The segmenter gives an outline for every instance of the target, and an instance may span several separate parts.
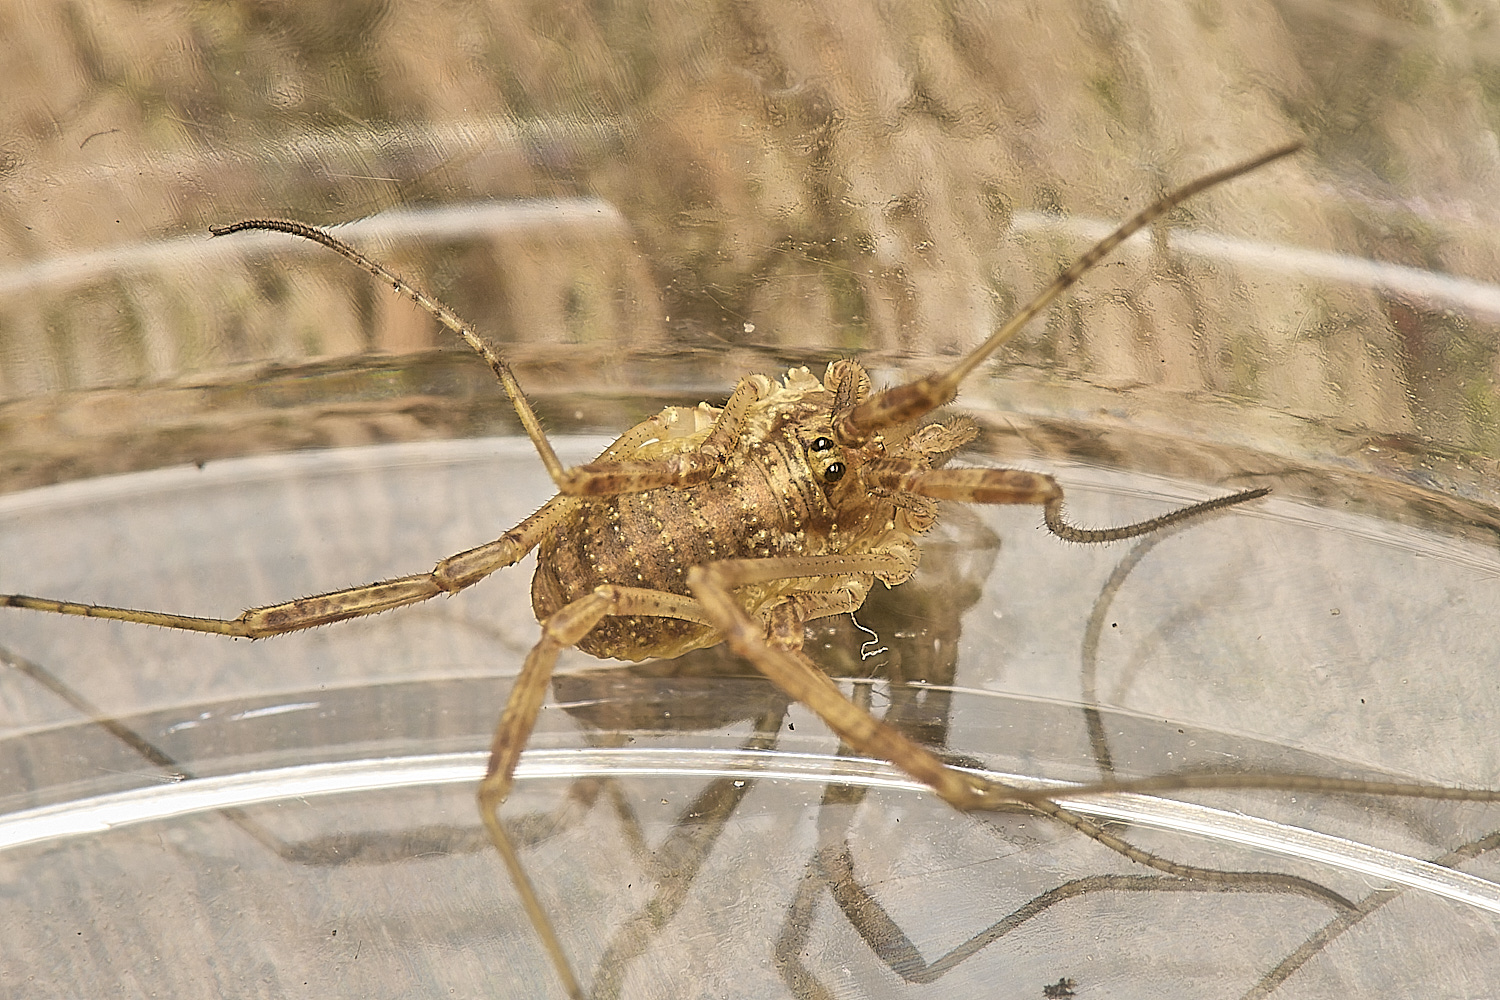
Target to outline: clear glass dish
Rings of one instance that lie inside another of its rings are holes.
[[[847,757],[821,725],[721,649],[675,662],[629,667],[567,656],[505,815],[594,995],[911,995],[978,990],[1002,977],[1034,994],[1067,978],[1095,996],[1246,995],[1274,981],[1280,995],[1406,995],[1418,988],[1463,995],[1497,972],[1484,944],[1500,921],[1496,807],[1300,794],[1225,793],[1074,804],[1141,846],[1187,864],[1302,876],[1362,907],[1355,914],[1271,880],[1222,889],[1161,877],[1037,816],[960,816],[886,765]],[[542,995],[555,985],[480,826],[472,796],[507,682],[536,634],[520,567],[449,601],[259,643],[9,612],[5,625],[0,859],[13,913],[29,914],[6,935],[5,974],[48,995],[107,993],[122,975],[111,948],[154,955],[125,985],[165,992]],[[1023,780],[1065,781],[1211,767],[1484,784],[1497,767],[1490,732],[1500,704],[1484,669],[1498,609],[1475,597],[1500,566],[1491,546],[1275,498],[1137,545],[1068,546],[1039,531],[1034,510],[954,510],[926,546],[920,579],[875,597],[856,620],[823,627],[809,647],[854,696],[971,766]],[[515,438],[372,447],[211,463],[44,488],[0,498],[0,587],[203,614],[410,570],[499,533],[549,492],[527,441]],[[1075,465],[1059,469],[1079,521],[1113,523],[1212,492],[1195,484]],[[603,439],[564,439],[571,460],[596,452]],[[83,700],[110,725],[79,716]]]

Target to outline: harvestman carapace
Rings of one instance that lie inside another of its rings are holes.
[[[15,595],[0,595],[0,605],[256,639],[394,609],[467,588],[537,550],[532,602],[543,632],[521,669],[495,731],[488,771],[478,794],[482,819],[570,996],[585,995],[498,814],[543,701],[559,651],[572,645],[596,656],[634,660],[672,656],[726,642],[791,697],[811,707],[853,750],[890,761],[963,811],[1021,804],[1087,835],[1132,860],[1170,874],[1216,881],[1245,875],[1184,866],[1140,850],[1047,797],[949,767],[930,751],[853,704],[801,649],[806,623],[859,610],[875,581],[894,588],[910,578],[920,557],[916,537],[935,522],[938,500],[1043,506],[1045,525],[1062,539],[1088,543],[1132,538],[1266,495],[1262,488],[1223,496],[1116,529],[1082,529],[1063,520],[1061,487],[1049,475],[993,468],[945,468],[948,458],[977,434],[968,420],[921,424],[922,418],[955,399],[962,382],[1081,276],[1121,243],[1195,194],[1296,152],[1294,143],[1202,177],[1157,200],[1091,249],[976,349],[944,371],[876,392],[857,361],[834,361],[819,380],[803,367],[778,381],[759,374],[742,378],[723,406],[670,407],[630,429],[588,465],[564,468],[505,360],[447,308],[326,232],[295,222],[253,219],[212,230],[218,236],[252,229],[282,231],[326,245],[418,304],[466,341],[493,369],[559,492],[549,503],[494,541],[443,560],[432,571],[249,610],[233,619],[208,619]],[[1343,789],[1322,778],[1196,775],[1103,785],[1090,790],[1155,790],[1199,786]],[[1348,791],[1495,799],[1492,793],[1348,782]]]

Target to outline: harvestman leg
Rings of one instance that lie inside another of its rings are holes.
[[[671,618],[711,626],[716,625],[694,598],[656,590],[605,585],[559,609],[541,625],[542,636],[525,659],[494,733],[487,772],[478,792],[482,820],[515,885],[524,906],[571,998],[585,995],[511,839],[497,813],[513,786],[515,770],[541,709],[559,653],[581,641],[603,618],[611,616],[645,616]],[[768,648],[801,646],[803,622],[844,613],[857,608],[864,595],[847,589],[800,595],[771,609],[765,621],[752,625]]]
[[[816,912],[825,891],[878,961],[896,975],[913,984],[932,984],[967,960],[1058,905],[1094,893],[1149,892],[1227,893],[1291,893],[1309,896],[1328,906],[1334,900],[1298,881],[1289,885],[1281,873],[1240,872],[1235,879],[1213,882],[1160,874],[1103,873],[1069,880],[1041,893],[929,960],[869,887],[860,881],[847,833],[853,809],[866,799],[866,788],[829,782],[817,818],[818,843],[792,898],[773,948],[773,962],[794,997],[828,1000],[834,995],[802,959]],[[1330,926],[1342,928],[1363,914],[1364,902],[1357,911],[1338,906]],[[870,711],[870,688],[860,685],[853,690],[853,699],[858,708]],[[905,730],[894,703],[882,721]],[[837,756],[845,757],[854,751],[841,741]],[[831,812],[832,807],[844,807],[841,813]],[[1016,811],[1028,811],[1018,803]]]
[[[711,479],[738,443],[748,408],[757,400],[758,392],[750,378],[741,379],[717,417],[710,434],[696,449],[651,462],[620,462],[615,456],[645,439],[635,440],[636,431],[628,431],[594,463],[571,468],[563,467],[508,363],[452,310],[380,264],[325,231],[295,221],[257,218],[210,229],[214,237],[255,230],[282,232],[312,241],[331,249],[421,307],[459,337],[489,365],[506,392],[526,432],[560,494],[572,496],[600,496],[643,491],[670,486],[688,486]]]
[[[537,512],[494,541],[441,560],[431,572],[407,576],[249,610],[234,619],[185,616],[161,612],[76,603],[21,595],[0,595],[0,605],[61,614],[110,619],[177,629],[255,639],[296,631],[418,603],[444,593],[453,594],[520,560],[536,545],[563,512],[565,498],[555,498]]]
[[[960,810],[990,809],[1020,803],[1075,829],[1130,860],[1168,874],[1208,881],[1240,881],[1247,874],[1200,868],[1160,858],[1122,840],[1091,821],[1057,804],[1043,794],[1029,793],[949,767],[932,752],[849,701],[833,681],[796,648],[780,648],[764,640],[764,628],[745,614],[732,595],[736,587],[789,578],[872,574],[893,586],[907,578],[914,567],[911,552],[897,548],[859,556],[830,556],[724,560],[692,569],[687,579],[694,594],[734,651],[745,657],[789,696],[807,705],[847,743],[861,753],[890,761]],[[998,484],[1020,482],[1011,470],[976,470],[933,471],[906,483],[919,491],[931,480],[946,490],[963,474],[996,473],[985,489],[975,489],[967,499],[991,503],[1045,503],[1050,507],[1049,524],[1059,519],[1060,494],[1050,477],[1035,475],[1037,490],[1006,493]],[[1256,875],[1281,881],[1287,886],[1348,908],[1348,901],[1320,885],[1294,876]],[[1144,524],[1152,525],[1203,512],[1245,497],[1238,495],[1190,507]],[[1135,531],[1139,526],[1091,532],[1065,526],[1081,538]]]

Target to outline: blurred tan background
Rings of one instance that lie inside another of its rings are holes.
[[[1089,243],[1092,230],[1203,171],[1295,137],[1309,142],[1306,154],[1197,199],[1169,224],[1239,242],[1205,248],[1165,234],[1093,273],[1072,298],[1005,352],[1002,377],[969,386],[964,405],[1071,419],[1133,420],[1150,429],[1424,485],[1486,504],[1494,498],[1497,303],[1496,142],[1500,10],[1494,3],[981,3],[403,3],[356,0],[212,4],[36,1],[0,10],[0,446],[0,491],[101,472],[295,447],[487,433],[510,427],[503,397],[431,322],[328,253],[287,240],[206,239],[208,225],[268,214],[328,225],[376,215],[360,245],[436,292],[514,355],[554,430],[616,430],[667,398],[722,393],[741,372],[861,351],[886,373],[915,371],[971,345]]]
[[[1500,4],[1321,0],[998,2],[440,3],[22,0],[0,10],[0,492],[112,472],[200,461],[208,468],[4,498],[3,589],[204,614],[410,571],[490,538],[535,509],[549,488],[525,440],[305,455],[263,463],[217,462],[228,455],[515,432],[489,371],[418,311],[336,257],[288,238],[207,238],[208,226],[264,215],[351,226],[347,238],[442,297],[505,349],[553,432],[615,433],[663,403],[723,398],[738,375],[859,353],[885,381],[928,370],[975,343],[1109,226],[1177,183],[1295,137],[1307,152],[1195,200],[1099,270],[964,388],[990,451],[1063,474],[1081,519],[1124,521],[1226,486],[1271,484],[1275,497],[1134,549],[1064,546],[1038,531],[1032,509],[944,517],[954,535],[924,542],[932,584],[907,584],[859,622],[898,651],[866,665],[853,622],[816,641],[822,662],[957,685],[921,689],[926,739],[1026,772],[1097,761],[1079,704],[1119,710],[1113,758],[1143,774],[1202,759],[1295,769],[1302,754],[1433,781],[1495,785],[1496,651],[1497,396]],[[424,852],[387,865],[292,865],[209,815],[7,854],[9,972],[115,985],[133,967],[145,993],[383,995],[495,993],[497,968],[535,997],[554,983],[488,851]],[[11,734],[5,791],[64,801],[162,776],[15,668],[15,656],[50,669],[205,773],[251,773],[270,764],[482,747],[508,675],[537,636],[517,571],[449,601],[257,644],[17,612],[6,619],[0,709]],[[1278,896],[1097,895],[1071,919],[1039,920],[934,988],[952,996],[1027,993],[1079,973],[1082,996],[1237,995],[1306,952],[1313,958],[1283,996],[1488,995],[1496,978],[1493,919],[1465,905],[1389,907],[1362,932],[1327,944],[1324,909]],[[939,951],[1073,876],[1128,868],[1085,843],[958,817],[929,796],[890,794],[863,811],[860,865],[891,858],[878,888]],[[713,966],[718,994],[777,995],[781,978],[767,963],[814,848],[821,782],[764,783],[693,889],[696,902],[629,967],[646,989],[682,995],[683,954]],[[536,746],[594,745],[596,723],[676,746],[698,739],[722,746],[742,701],[682,697],[669,667],[581,677],[555,702],[598,705],[595,721],[555,711]],[[651,900],[604,809],[534,861],[573,942],[611,942]],[[1495,879],[1491,815],[1418,803],[1391,809],[1297,797],[1334,834],[1427,858],[1480,842],[1479,874]],[[265,803],[260,813],[290,838],[475,822],[467,785],[440,801],[402,795]],[[892,975],[826,900],[812,966],[851,996],[879,996]],[[631,786],[655,842],[690,827],[683,780]],[[1473,546],[1357,516],[1378,498],[1480,533]],[[778,746],[826,755],[834,745],[803,712]],[[1162,854],[1248,868],[1261,861],[1168,840]],[[1370,890],[1369,876],[1299,868],[1353,894]],[[555,786],[511,809],[551,808]]]

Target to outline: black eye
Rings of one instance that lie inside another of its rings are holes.
[[[830,438],[820,436],[811,443],[810,448],[813,452],[820,452],[829,450],[834,447],[834,443]]]
[[[830,483],[837,482],[844,474],[846,470],[844,464],[840,462],[833,462],[825,469],[824,474],[825,480]]]

